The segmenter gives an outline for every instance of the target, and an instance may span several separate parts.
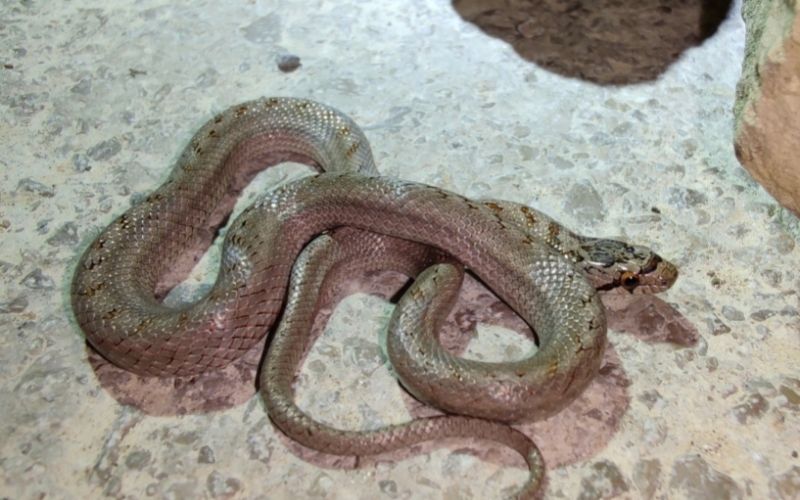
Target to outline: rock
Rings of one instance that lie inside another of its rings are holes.
[[[745,0],[741,14],[748,29],[742,75],[738,85],[735,109],[735,147],[737,156],[742,164],[779,202],[800,216],[800,169],[796,169],[796,159],[800,153],[800,58],[800,3],[762,0]]]
[[[653,498],[660,484],[661,464],[658,459],[650,459],[648,460],[643,460],[637,463],[634,470],[633,480],[640,492],[643,498]]]
[[[121,144],[117,138],[113,138],[108,140],[98,143],[87,151],[87,156],[92,159],[98,161],[106,160],[116,155],[121,149]]]
[[[212,68],[208,68],[200,74],[195,80],[197,87],[202,89],[209,88],[213,86],[217,83],[220,73],[216,69]]]
[[[795,466],[783,474],[773,477],[770,482],[770,493],[774,499],[786,499],[797,498],[800,494],[800,466]]]
[[[711,334],[715,336],[730,333],[732,329],[726,324],[718,317],[715,314],[713,318],[707,318],[706,321],[709,330]]]
[[[71,92],[81,95],[87,95],[91,92],[92,82],[91,78],[83,78],[71,88]]]
[[[247,437],[247,447],[250,460],[257,460],[265,464],[269,463],[272,457],[274,449],[274,445],[271,438],[267,434],[263,432],[264,428],[270,426],[265,416],[256,425],[249,430]]]
[[[206,445],[200,448],[199,453],[198,459],[198,463],[211,464],[215,463],[215,457],[214,452],[212,448]]]
[[[379,487],[382,492],[387,496],[391,498],[396,498],[398,495],[398,487],[396,482],[391,480],[381,480],[379,483]]]
[[[585,219],[596,222],[604,218],[605,208],[602,199],[595,188],[590,182],[584,180],[576,183],[569,190],[565,198],[564,207],[565,211],[580,219]]]
[[[681,458],[674,464],[669,485],[674,494],[683,498],[712,498],[739,499],[743,497],[743,491],[732,478],[714,469],[700,455],[688,455]]]
[[[306,491],[307,497],[326,497],[331,494],[331,491],[333,487],[333,480],[329,475],[323,472],[318,475],[311,484]]]
[[[127,455],[125,462],[126,466],[131,469],[136,470],[143,470],[151,460],[152,456],[150,452],[146,450],[136,450]]]
[[[707,196],[703,193],[694,189],[678,187],[671,187],[669,190],[669,204],[675,207],[682,209],[704,205],[708,202]]]
[[[510,44],[521,57],[551,71],[567,77],[585,80],[600,84],[628,84],[656,79],[686,50],[697,45],[714,33],[727,12],[731,0],[709,0],[701,2],[672,2],[652,0],[641,2],[609,0],[581,1],[551,0],[545,1],[475,0],[451,0],[452,7],[463,19],[474,24],[485,33]]]
[[[62,227],[46,240],[49,245],[56,246],[73,246],[79,243],[78,229],[77,226],[74,222],[67,222]]]
[[[746,424],[763,416],[769,408],[769,403],[764,397],[757,393],[753,393],[748,395],[746,400],[732,409],[732,414],[740,424]]]
[[[26,297],[21,295],[9,301],[4,302],[0,302],[0,314],[13,313],[17,313],[22,312],[26,309],[28,305],[28,301]]]
[[[90,166],[88,157],[84,154],[80,153],[76,153],[72,158],[73,166],[77,172],[85,172],[91,170],[91,166]]]
[[[104,487],[103,492],[106,497],[113,497],[118,495],[122,487],[122,480],[116,476],[112,476],[108,481]]]
[[[656,403],[663,400],[661,394],[656,390],[650,390],[642,393],[637,399],[646,405],[648,409],[652,409]]]
[[[739,310],[732,306],[726,305],[722,307],[722,316],[731,321],[743,321],[745,318],[744,314]]]
[[[294,71],[301,66],[301,62],[299,57],[295,55],[287,54],[283,54],[278,57],[276,61],[278,67],[280,71],[287,73]]]
[[[4,98],[3,103],[13,110],[15,115],[22,117],[29,117],[41,111],[45,108],[45,103],[49,102],[51,96],[45,92],[43,93],[28,93]]]
[[[780,387],[779,391],[787,399],[787,404],[799,409],[800,409],[800,381],[796,379],[786,378],[784,382]]]
[[[208,490],[212,498],[233,498],[242,486],[241,481],[235,478],[224,478],[219,472],[214,471],[207,477],[206,484]]]
[[[610,498],[617,497],[630,490],[627,483],[616,465],[612,462],[603,460],[592,465],[591,470],[591,474],[583,479],[581,483],[582,490],[578,497],[581,500],[587,499]]]
[[[44,274],[41,269],[38,268],[26,275],[20,283],[30,289],[40,289],[49,290],[55,288],[55,283],[52,278]]]
[[[49,187],[42,183],[29,178],[26,178],[19,181],[17,186],[17,190],[38,194],[43,197],[53,197],[55,194],[53,186]]]

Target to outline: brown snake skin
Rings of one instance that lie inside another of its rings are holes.
[[[531,474],[518,497],[531,497],[541,488],[544,461],[530,439],[503,423],[544,418],[555,413],[578,396],[597,373],[606,342],[606,321],[595,288],[622,287],[632,292],[664,290],[678,278],[676,268],[646,248],[575,235],[534,209],[507,202],[473,201],[435,187],[378,176],[366,138],[353,121],[336,110],[308,100],[271,97],[237,105],[214,118],[199,130],[165,183],[103,230],[80,258],[72,285],[72,307],[89,343],[112,363],[140,375],[166,376],[187,375],[223,367],[252,347],[270,329],[285,303],[285,312],[261,373],[260,387],[270,416],[280,429],[307,446],[327,452],[348,455],[374,454],[440,437],[480,437],[506,444],[526,458]],[[412,276],[422,273],[398,304],[389,329],[388,354],[402,384],[418,398],[451,414],[364,433],[339,431],[318,423],[294,406],[292,381],[312,340],[308,334],[320,300],[336,279],[356,269],[394,269]],[[452,357],[437,343],[436,332],[458,293],[464,265],[532,326],[539,339],[538,352],[519,362],[485,363]],[[189,251],[212,240],[210,236],[231,210],[231,201],[258,171],[287,159],[309,164],[325,172],[286,185],[262,197],[232,222],[225,239],[219,273],[211,291],[197,302],[167,308],[159,299],[181,278],[172,271]]]

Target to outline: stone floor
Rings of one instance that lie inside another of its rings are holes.
[[[525,427],[541,444],[549,466],[547,498],[800,498],[800,332],[798,220],[775,203],[738,165],[732,149],[732,109],[745,35],[736,4],[710,25],[700,2],[660,2],[655,14],[634,15],[635,3],[613,2],[613,20],[599,8],[545,1],[536,5],[544,19],[594,19],[561,38],[537,21],[534,2],[420,0],[413,2],[302,1],[178,2],[148,0],[96,3],[1,0],[0,5],[0,347],[0,498],[498,498],[513,491],[526,476],[513,457],[465,442],[354,465],[301,450],[272,429],[251,379],[259,352],[222,375],[189,380],[155,381],[132,378],[89,356],[69,306],[69,285],[76,258],[98,230],[161,182],[193,132],[213,114],[237,102],[263,95],[294,95],[320,100],[347,112],[366,130],[382,172],[477,197],[503,198],[531,204],[585,234],[623,237],[652,247],[681,267],[679,283],[658,299],[608,298],[612,350],[600,378],[564,416]],[[297,381],[300,405],[320,418],[345,428],[373,428],[421,413],[393,380],[379,341],[393,306],[378,296],[361,293],[345,299],[333,313]],[[480,291],[466,314],[477,327],[468,355],[486,360],[520,355],[519,337],[495,324]],[[252,200],[259,190],[309,173],[309,169],[286,165],[260,175],[240,204]],[[212,278],[214,251],[177,293],[197,294]],[[577,43],[596,57],[574,57]],[[702,24],[673,22],[678,12]],[[630,26],[641,21],[664,34]]]

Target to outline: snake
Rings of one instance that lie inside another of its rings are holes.
[[[142,376],[187,376],[225,367],[259,342],[283,313],[260,373],[259,385],[270,419],[285,433],[305,445],[330,453],[359,456],[379,453],[442,437],[475,437],[496,441],[517,451],[527,462],[530,477],[515,496],[528,499],[542,490],[544,461],[534,442],[508,424],[545,418],[561,410],[582,392],[598,372],[607,341],[606,320],[597,290],[617,288],[633,293],[663,291],[677,280],[677,268],[648,248],[619,241],[579,236],[535,209],[508,201],[470,199],[442,188],[380,175],[364,132],[345,113],[309,99],[271,96],[237,104],[212,118],[196,132],[162,185],[129,208],[96,235],[77,262],[70,291],[74,315],[89,345],[114,365]],[[416,278],[397,304],[389,326],[387,354],[401,384],[415,397],[446,412],[442,415],[370,431],[343,431],[319,423],[295,405],[292,383],[310,343],[310,324],[334,283],[355,269],[394,269]],[[466,268],[529,324],[538,337],[537,352],[519,361],[486,363],[452,356],[437,342],[437,332],[457,295]],[[259,197],[228,224],[216,279],[206,294],[191,303],[167,306],[162,299],[186,274],[183,267],[211,244],[217,231],[225,224],[237,197],[255,175],[266,168],[289,160],[313,166],[320,172],[283,185]]]

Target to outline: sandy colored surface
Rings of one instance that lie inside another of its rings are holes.
[[[101,379],[93,369],[68,306],[69,281],[77,255],[97,231],[161,181],[194,131],[217,111],[263,94],[311,97],[346,111],[365,129],[382,172],[479,197],[503,198],[531,204],[580,232],[625,238],[654,248],[681,267],[680,281],[658,301],[617,306],[610,336],[617,357],[600,382],[626,397],[599,399],[578,413],[590,423],[573,429],[550,425],[570,438],[550,451],[548,498],[797,498],[800,478],[800,333],[799,220],[780,207],[738,164],[733,151],[733,104],[744,43],[744,25],[735,10],[703,44],[683,51],[657,79],[627,86],[605,86],[557,75],[521,58],[510,46],[464,21],[447,1],[393,2],[192,2],[191,8],[156,0],[90,6],[83,2],[0,2],[0,444],[0,497],[17,498],[499,498],[520,483],[524,471],[491,454],[482,460],[456,443],[401,459],[388,459],[353,470],[332,467],[299,452],[276,433],[243,374],[238,394],[197,409],[194,389],[173,383],[173,395],[189,394],[189,403],[156,398],[148,411],[119,403],[121,378]],[[347,428],[365,428],[408,419],[413,412],[386,366],[379,339],[391,312],[391,303],[360,293],[338,306],[299,378],[299,402],[313,414]],[[494,359],[519,355],[518,337],[498,327],[482,326],[469,355]],[[273,185],[309,172],[301,167],[283,167],[258,177],[259,186]],[[194,294],[213,278],[200,268],[180,292]],[[584,446],[580,459],[561,466],[556,454]],[[587,451],[599,428],[613,431]],[[231,378],[208,382],[220,395]],[[671,342],[643,342],[649,331]],[[700,338],[678,344],[693,328]],[[242,200],[252,199],[260,188],[253,186]]]

